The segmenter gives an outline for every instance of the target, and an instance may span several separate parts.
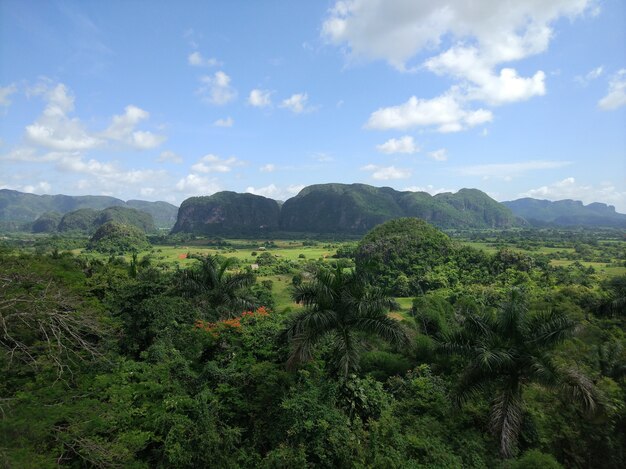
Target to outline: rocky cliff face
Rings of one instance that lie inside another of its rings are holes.
[[[179,208],[177,221],[172,231],[173,233],[182,232],[211,235],[255,235],[278,230],[279,224],[280,208],[276,201],[261,196],[224,191],[205,197],[193,197],[185,200]]]

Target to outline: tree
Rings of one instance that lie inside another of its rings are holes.
[[[573,333],[575,323],[563,314],[549,311],[545,312],[529,313],[523,289],[513,289],[496,314],[485,312],[466,316],[460,330],[443,336],[441,347],[443,351],[465,356],[469,361],[460,378],[457,394],[460,404],[479,393],[487,393],[495,397],[491,400],[489,427],[499,440],[500,455],[507,458],[512,456],[522,426],[524,409],[523,389],[532,383],[551,389],[562,391],[571,399],[580,403],[587,412],[594,412],[598,405],[599,395],[593,383],[579,370],[557,364],[549,352]]]
[[[333,372],[344,378],[358,369],[361,346],[357,333],[373,334],[387,341],[393,345],[402,345],[408,342],[406,332],[400,323],[386,315],[386,310],[393,305],[393,300],[378,289],[367,285],[361,276],[354,271],[344,272],[341,268],[332,271],[318,270],[312,280],[294,287],[293,299],[306,307],[303,311],[295,315],[285,332],[292,345],[292,350],[288,364],[292,366],[298,363],[310,360],[314,350],[323,339],[330,338],[332,351],[332,362]]]
[[[184,297],[194,299],[198,302],[200,306],[218,314],[218,318],[233,317],[246,310],[253,309],[257,306],[248,289],[254,284],[255,278],[251,272],[243,272],[231,273],[227,271],[231,268],[237,259],[221,259],[217,256],[208,256],[192,255],[189,257],[198,260],[200,264],[180,272],[177,281],[177,287]]]

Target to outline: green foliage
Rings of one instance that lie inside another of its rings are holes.
[[[453,246],[448,237],[437,229],[422,220],[414,218],[403,218],[390,221],[378,226],[367,234],[359,243],[355,257],[357,269],[361,271],[366,271],[376,279],[377,284],[393,290],[397,296],[405,295],[409,292],[414,293],[427,290],[435,287],[432,283],[433,279],[429,282],[424,281],[426,274],[432,272],[436,267],[444,265],[452,253]],[[402,274],[406,277],[406,281],[402,282],[398,274]]]
[[[32,233],[52,233],[56,231],[61,220],[62,216],[59,212],[46,212],[38,217],[35,221],[32,226]]]
[[[282,231],[329,233],[350,233],[361,234],[388,220],[403,217],[418,217],[441,227],[449,228],[474,227],[497,227],[512,226],[517,223],[510,211],[480,191],[473,189],[463,189],[455,194],[440,194],[433,196],[423,192],[399,192],[387,187],[379,188],[361,184],[320,184],[306,187],[297,196],[287,200],[281,208],[280,225]]]
[[[513,289],[495,315],[488,311],[465,316],[459,330],[445,336],[442,340],[442,351],[465,356],[469,362],[460,376],[457,393],[458,399],[463,402],[482,392],[491,390],[492,396],[489,427],[498,439],[500,452],[503,457],[509,457],[513,455],[522,426],[524,413],[523,390],[532,381],[545,387],[560,390],[579,403],[587,412],[595,412],[600,400],[600,394],[589,378],[576,369],[557,364],[548,352],[553,349],[572,334],[575,322],[564,314],[553,311],[528,313],[525,291]]]
[[[292,366],[312,359],[314,351],[325,338],[331,340],[331,353],[330,362],[333,373],[345,378],[351,373],[358,370],[361,347],[358,333],[378,336],[395,346],[403,346],[409,341],[402,325],[395,320],[388,317],[385,312],[393,305],[392,300],[381,291],[366,284],[361,276],[352,271],[345,273],[340,268],[333,271],[318,271],[312,281],[304,283],[294,289],[293,300],[305,306],[305,310],[294,315],[285,333],[287,338],[292,344],[292,351],[289,362]]]
[[[256,280],[251,272],[239,272],[233,273],[228,271],[237,260],[233,258],[226,259],[215,256],[191,256],[200,262],[190,268],[178,272],[174,280],[177,290],[184,298],[188,298],[201,312],[202,318],[213,320],[220,318],[234,317],[246,310],[253,309],[256,305],[255,299],[249,289]]]
[[[102,253],[109,254],[123,254],[123,253],[140,251],[148,249],[150,245],[144,233],[139,229],[131,225],[125,225],[115,222],[109,222],[99,227],[91,238],[87,246],[88,249]]]
[[[162,260],[163,252],[125,257],[87,253],[78,256],[62,251],[79,245],[79,238],[33,236],[3,240],[0,251],[0,467],[252,467],[424,467],[599,467],[613,469],[624,467],[626,404],[626,339],[622,310],[611,306],[623,296],[623,279],[605,280],[582,263],[562,275],[519,245],[541,251],[547,243],[566,243],[572,256],[589,255],[588,249],[575,250],[574,244],[591,248],[594,259],[605,249],[615,260],[621,255],[618,240],[596,240],[588,233],[537,235],[523,231],[524,235],[490,232],[489,253],[459,246],[439,233],[433,235],[435,252],[426,252],[418,280],[426,293],[402,300],[389,315],[386,308],[395,302],[380,290],[383,279],[400,290],[412,285],[409,273],[390,270],[386,278],[350,271],[348,257],[332,264],[326,260],[289,260],[305,249],[295,242],[187,239],[172,255],[194,252],[200,243],[238,250],[239,262],[219,256],[191,257],[173,268]],[[276,263],[261,268],[273,272],[256,283],[252,270],[242,270],[252,249],[267,244]],[[257,305],[273,306],[272,291],[285,295],[292,287],[299,302],[283,312],[251,309]],[[502,438],[492,438],[489,427],[516,439],[509,460],[500,457]],[[450,247],[438,265],[436,246],[441,242]],[[382,243],[401,228],[386,231]],[[420,234],[428,239],[429,228],[419,227]],[[299,360],[297,371],[284,366]],[[338,244],[323,246],[330,255]],[[510,288],[522,281],[526,290]],[[276,268],[289,273],[274,275]]]

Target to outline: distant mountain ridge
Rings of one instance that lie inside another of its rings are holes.
[[[32,222],[45,213],[56,212],[61,215],[80,209],[102,210],[106,208],[117,206],[132,208],[148,213],[153,217],[156,228],[171,228],[176,222],[178,207],[163,201],[153,202],[134,200],[125,201],[109,196],[96,196],[38,195],[6,189],[0,189],[0,222],[14,222],[22,224]]]
[[[64,215],[80,209],[102,210],[111,207],[133,208],[151,215],[157,228],[172,228],[172,232],[218,235],[246,234],[250,235],[276,232],[362,234],[379,224],[391,219],[403,217],[418,217],[444,229],[485,228],[507,228],[516,226],[597,227],[626,228],[626,214],[617,213],[614,206],[601,203],[584,204],[573,200],[552,201],[526,198],[499,203],[478,189],[462,189],[455,193],[442,193],[433,196],[425,192],[398,191],[388,187],[376,187],[363,184],[313,184],[304,188],[295,196],[283,202],[255,195],[225,191],[208,196],[187,198],[179,208],[166,202],[151,202],[139,200],[126,201],[108,196],[37,195],[0,188],[0,224],[3,229],[23,229],[30,224],[35,232],[45,232],[56,229]]]
[[[363,184],[319,184],[306,187],[297,195],[280,205],[274,200],[251,194],[240,194],[233,192],[220,192],[207,197],[195,197],[185,200],[180,208],[177,222],[172,231],[212,235],[259,234],[274,232],[361,234],[388,220],[403,217],[417,217],[443,228],[505,228],[515,226],[520,223],[510,210],[477,189],[462,189],[455,194],[447,193],[434,196],[424,192],[397,191],[388,187],[376,187]]]
[[[576,201],[569,199],[557,201],[552,201],[529,198],[523,198],[517,200],[501,202],[506,206],[517,216],[522,218],[534,226],[555,226],[572,227],[576,226],[591,227],[603,227],[626,228],[626,214],[617,213],[614,206],[596,202],[585,205],[580,201]]]

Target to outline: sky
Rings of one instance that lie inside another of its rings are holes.
[[[607,203],[626,214],[626,3],[622,0],[468,0],[228,1],[88,0],[78,1],[0,0],[0,187],[39,194],[110,195],[123,199],[164,200],[178,205],[188,197],[230,190],[286,200],[307,185],[322,183],[361,183],[429,193],[454,192],[463,187],[478,188],[500,201],[529,197],[553,200],[569,199]]]

